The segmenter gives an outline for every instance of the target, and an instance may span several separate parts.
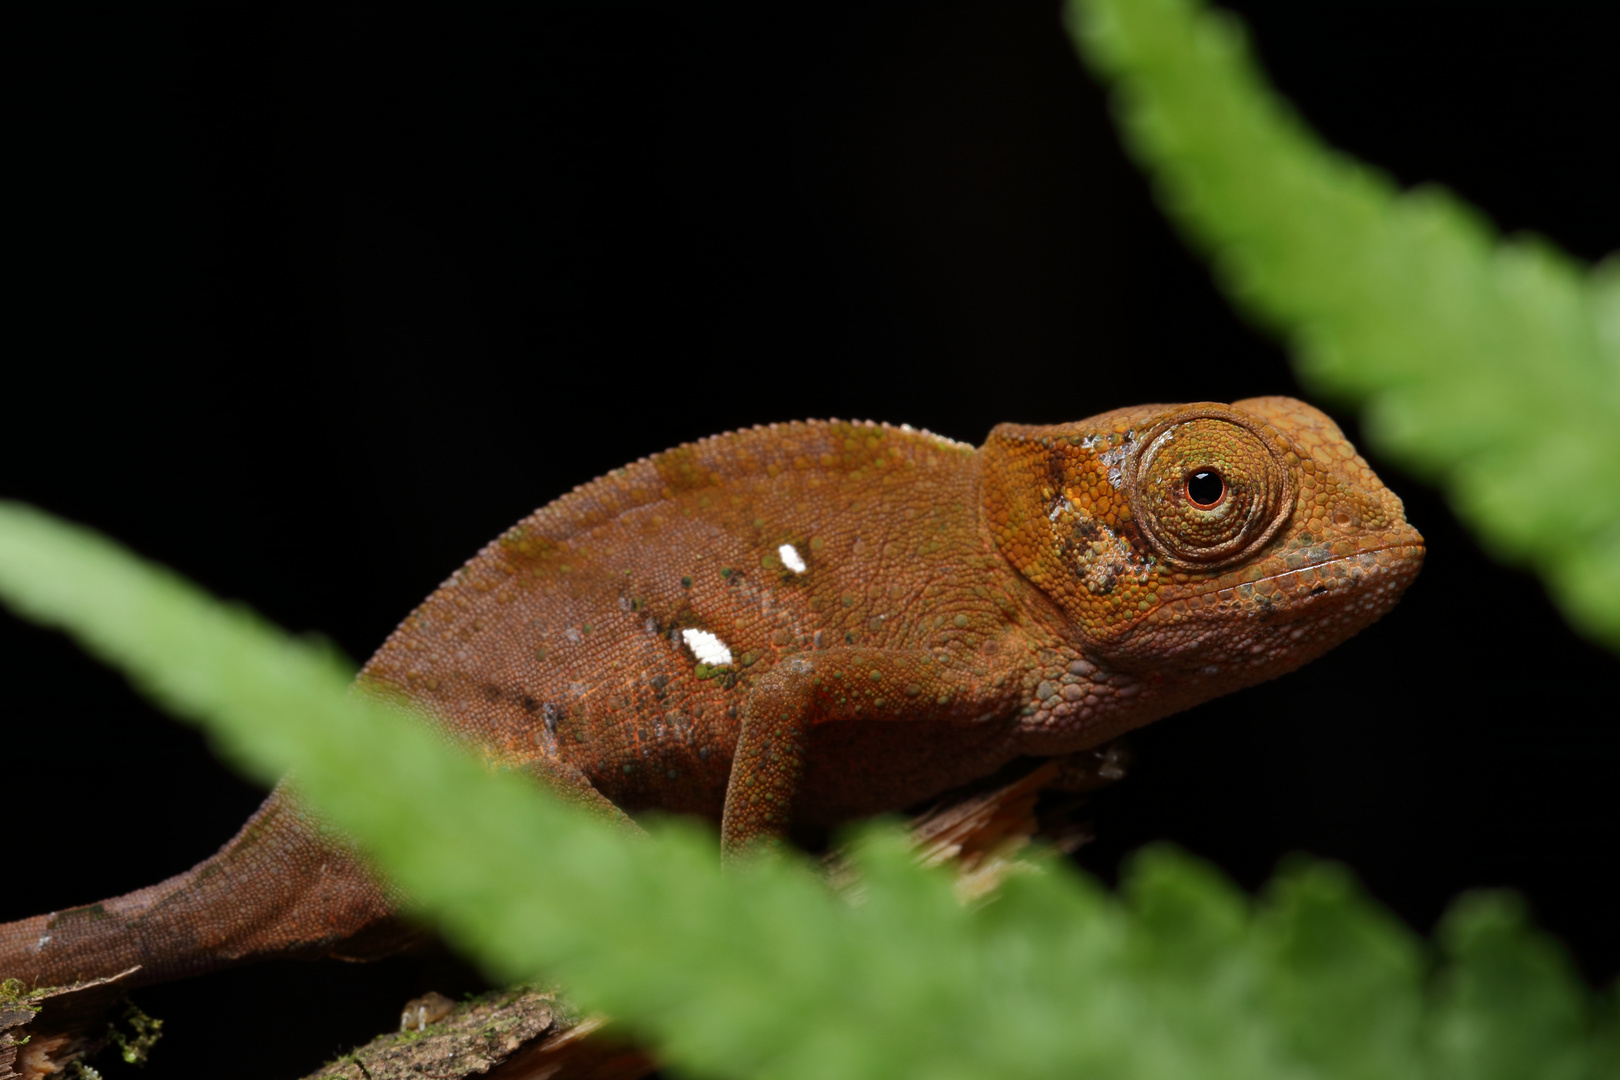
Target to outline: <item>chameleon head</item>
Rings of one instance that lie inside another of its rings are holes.
[[[1003,425],[993,431],[984,451],[986,522],[1002,554],[1059,607],[1083,651],[1122,672],[1164,683],[1158,714],[1284,673],[1322,654],[1389,611],[1422,566],[1423,537],[1404,520],[1402,503],[1383,485],[1327,415],[1298,400],[1269,396],[1225,405],[1145,406],[1111,412],[1080,423],[1042,427]]]

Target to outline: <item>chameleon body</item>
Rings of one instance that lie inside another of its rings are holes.
[[[980,449],[907,428],[831,421],[759,427],[689,444],[613,472],[536,511],[483,550],[405,620],[363,669],[360,678],[408,696],[498,766],[522,768],[576,802],[616,819],[652,808],[718,819],[726,852],[783,834],[790,824],[826,825],[912,804],[991,773],[1018,756],[1077,754],[1169,713],[1287,672],[1341,642],[1389,610],[1420,568],[1424,547],[1400,505],[1325,415],[1291,398],[1262,398],[1234,403],[1134,407],[1055,427],[999,425]],[[140,967],[133,982],[157,981],[266,956],[372,955],[399,943],[392,898],[279,789],[221,853],[169,881],[109,901],[0,926],[0,975],[48,985]]]

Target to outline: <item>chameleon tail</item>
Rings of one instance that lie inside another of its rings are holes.
[[[321,836],[318,824],[280,788],[215,856],[166,881],[102,902],[0,925],[0,979],[17,978],[29,986],[55,986],[113,975],[132,967],[141,967],[122,987],[161,982],[262,959],[334,956],[365,960],[400,950],[416,935],[394,916],[390,898],[354,855]]]

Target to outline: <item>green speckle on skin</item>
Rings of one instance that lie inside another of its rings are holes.
[[[720,569],[720,574],[723,579],[729,579],[734,572],[731,567],[724,567]]]
[[[757,653],[749,652],[743,655],[741,662],[744,667],[752,666],[759,658]]]
[[[869,672],[869,678],[875,681],[881,680],[881,671],[874,669]]]
[[[691,576],[687,575],[681,578],[681,584],[683,588],[690,589],[693,584],[693,580]]]
[[[819,537],[815,537],[810,540],[810,547],[812,551],[819,551],[823,549],[825,545],[823,539]]]
[[[632,764],[626,764],[621,767],[625,774],[630,774],[634,772],[635,766]]]
[[[959,614],[954,617],[953,622],[957,628],[965,628],[968,624],[968,619],[966,615],[962,614]]]
[[[587,623],[582,625],[582,633],[588,634],[592,632],[593,628],[592,624]]]
[[[713,673],[711,668],[706,664],[700,663],[696,665],[694,672],[695,677],[701,680],[710,678]]]

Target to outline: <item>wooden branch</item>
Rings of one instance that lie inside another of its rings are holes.
[[[479,1075],[494,1080],[636,1080],[656,1068],[649,1056],[613,1039],[608,1021],[601,1017],[579,1018],[554,992],[537,987],[518,987],[486,994],[457,1006],[436,994],[424,996],[449,1006],[440,1018],[422,1023],[424,998],[408,1003],[402,1015],[402,1030],[382,1036],[311,1073],[307,1080],[421,1080],[422,1076],[452,1080]]]

